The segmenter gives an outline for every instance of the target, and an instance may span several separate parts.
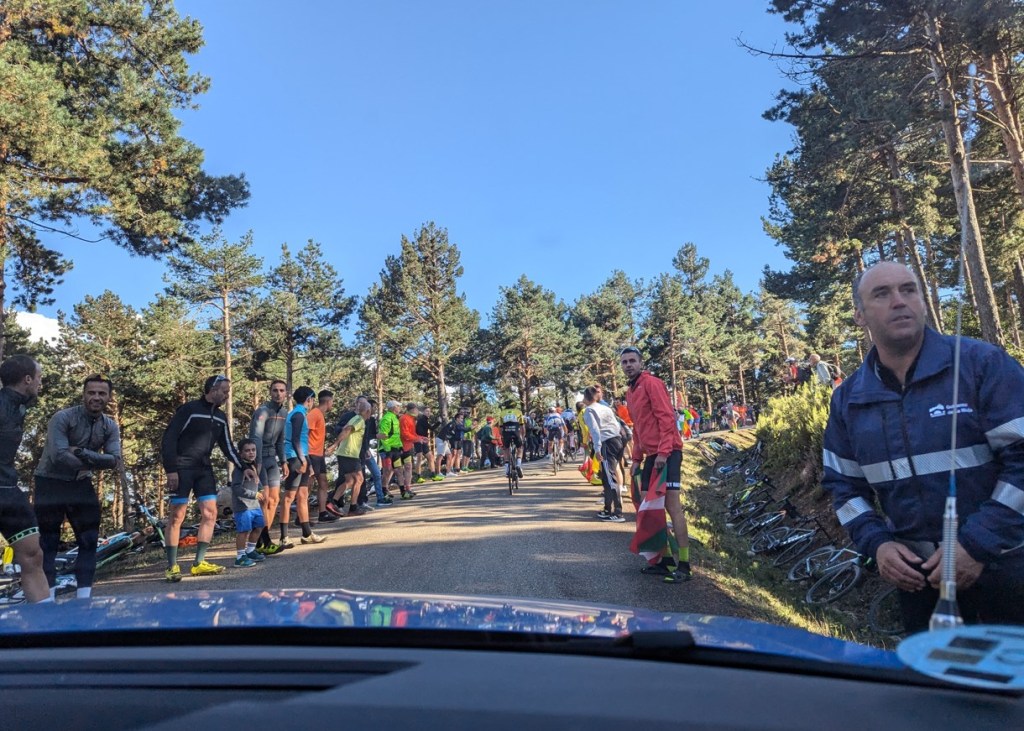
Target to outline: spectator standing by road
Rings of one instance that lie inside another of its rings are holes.
[[[956,471],[959,526],[956,553],[957,600],[965,622],[1024,624],[1024,370],[1003,349],[965,337],[961,343],[958,404],[951,404],[956,339],[926,328],[926,310],[920,282],[906,266],[893,262],[881,262],[869,268],[854,281],[854,321],[870,331],[874,344],[861,366],[833,394],[824,440],[824,487],[831,492],[838,519],[862,554],[875,558],[882,578],[898,587],[905,628],[909,633],[925,629],[937,601],[941,574],[943,514],[949,479],[951,416],[958,413]],[[875,510],[876,497],[884,515]]]
[[[53,602],[49,595],[46,576],[43,571],[43,555],[35,513],[25,493],[20,486],[15,460],[22,441],[26,411],[36,401],[42,382],[42,369],[36,361],[27,355],[18,354],[7,358],[0,366],[0,480],[0,533],[13,549],[16,562],[20,565],[23,591],[29,602]]]
[[[302,531],[301,544],[319,544],[326,538],[313,532],[310,525],[308,492],[311,474],[311,467],[309,459],[309,427],[307,415],[313,409],[316,399],[315,391],[308,386],[301,386],[292,394],[295,405],[289,414],[285,424],[285,453],[289,467],[289,477],[284,484],[284,495],[281,504],[279,520],[280,539],[279,543],[284,549],[292,545],[287,536],[288,527],[291,520],[291,504],[295,501],[297,519]]]
[[[593,446],[595,457],[600,461],[600,477],[604,491],[604,508],[596,515],[603,520],[620,523],[625,521],[622,515],[621,486],[619,475],[619,468],[623,453],[624,441],[621,435],[621,427],[619,419],[611,408],[596,400],[597,390],[593,385],[584,390],[584,400],[585,406],[583,415]]]
[[[44,449],[35,474],[35,511],[39,526],[44,568],[52,599],[56,588],[55,559],[59,548],[61,529],[66,518],[73,530],[78,548],[78,555],[74,565],[77,587],[76,593],[79,598],[90,598],[96,566],[96,555],[101,519],[101,508],[92,480],[92,471],[119,467],[121,456],[120,434],[116,422],[104,413],[112,396],[112,382],[98,374],[86,378],[83,384],[83,403],[57,412],[49,421]]]
[[[317,501],[318,523],[328,523],[337,520],[336,516],[326,510],[328,490],[327,468],[325,454],[326,426],[326,415],[333,408],[334,400],[334,394],[329,390],[323,389],[317,395],[317,405],[307,412],[307,421],[309,432],[309,461],[311,476],[311,482],[315,482],[317,491]]]
[[[224,567],[205,560],[216,519],[216,482],[210,458],[213,447],[217,445],[225,457],[238,469],[248,472],[246,479],[257,479],[254,470],[243,465],[231,441],[230,429],[223,412],[219,407],[227,401],[231,382],[223,375],[206,378],[201,398],[186,403],[177,409],[163,435],[161,452],[163,465],[167,478],[167,492],[170,496],[170,514],[165,536],[168,566],[164,578],[170,582],[179,582],[182,577],[177,558],[180,531],[191,495],[198,501],[201,512],[196,555],[190,572],[193,576],[214,575],[223,572]]]
[[[273,555],[279,551],[280,547],[272,542],[269,531],[273,524],[280,500],[280,491],[282,480],[288,478],[288,465],[285,457],[284,444],[284,427],[288,412],[287,403],[287,385],[283,380],[277,379],[271,382],[269,389],[269,400],[255,410],[250,425],[249,438],[254,440],[260,450],[260,458],[259,481],[263,488],[266,497],[262,504],[264,515],[264,525],[258,543],[257,551],[264,555]]]
[[[655,471],[666,470],[666,485],[665,508],[672,520],[672,526],[679,548],[679,555],[675,558],[676,570],[669,569],[665,577],[666,581],[687,581],[690,577],[688,530],[680,498],[682,450],[682,441],[676,426],[676,419],[664,382],[644,370],[641,352],[636,347],[628,347],[621,352],[620,363],[629,382],[627,396],[630,412],[634,422],[632,462],[634,471],[640,470],[641,485],[647,485]]]

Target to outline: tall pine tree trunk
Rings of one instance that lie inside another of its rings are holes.
[[[448,401],[445,374],[444,362],[439,362],[437,367],[438,375],[437,381],[438,403],[438,409],[442,423],[447,421],[448,417]]]
[[[1003,141],[1015,185],[1019,195],[1024,199],[1024,134],[1017,109],[1017,102],[1010,73],[1011,62],[1005,48],[980,59],[978,63],[993,110],[1000,123],[998,127]]]
[[[1003,338],[995,297],[988,271],[980,228],[975,209],[963,137],[954,94],[951,73],[943,45],[940,22],[936,18],[925,13],[925,30],[930,41],[929,52],[940,109],[941,121],[949,159],[951,178],[965,240],[966,260],[973,284],[974,300],[984,338],[995,345],[1003,345]]]
[[[925,301],[929,324],[940,333],[943,329],[940,306],[937,297],[933,299],[928,284],[928,278],[917,245],[913,230],[907,221],[907,211],[902,192],[896,182],[902,177],[895,149],[892,145],[886,145],[884,153],[890,172],[889,194],[891,202],[899,220],[898,240],[902,242],[900,248],[902,254],[909,256],[911,264],[924,289],[922,296]]]
[[[228,292],[222,292],[222,300],[221,304],[222,318],[222,324],[224,343],[224,376],[232,383],[232,375],[231,332],[230,314]],[[229,389],[228,399],[226,403],[226,418],[229,429],[234,432],[233,411],[233,391]],[[229,465],[229,478],[231,473],[231,465]]]

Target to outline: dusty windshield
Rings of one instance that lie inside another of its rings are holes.
[[[0,349],[0,532],[5,540],[2,603],[56,602],[72,612],[104,598],[229,590],[325,589],[489,599],[491,622],[523,599],[561,602],[566,623],[627,626],[619,609],[745,619],[885,647],[926,626],[943,587],[942,534],[951,463],[960,484],[952,524],[961,612],[967,622],[1021,623],[1024,589],[1024,371],[1020,368],[1024,160],[1019,99],[1024,12],[1016,2],[899,4],[818,2],[628,3],[301,3],[284,13],[273,3],[124,0],[82,4],[9,1],[0,8]],[[389,605],[372,621],[392,625],[404,609]]]

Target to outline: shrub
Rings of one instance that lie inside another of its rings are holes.
[[[815,481],[820,477],[823,471],[822,460],[823,436],[828,416],[831,393],[830,389],[804,384],[790,394],[769,399],[758,420],[757,435],[764,443],[766,465],[772,473],[803,472],[809,468]]]

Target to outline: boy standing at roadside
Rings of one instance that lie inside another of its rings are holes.
[[[251,567],[265,560],[265,556],[256,552],[256,543],[265,524],[262,506],[265,500],[258,478],[246,478],[247,470],[235,469],[232,475],[232,507],[236,528],[236,544],[237,556],[233,565],[238,568]],[[257,464],[258,448],[254,439],[244,439],[239,442],[238,451],[241,461],[245,468],[252,467],[258,476],[259,469]]]

